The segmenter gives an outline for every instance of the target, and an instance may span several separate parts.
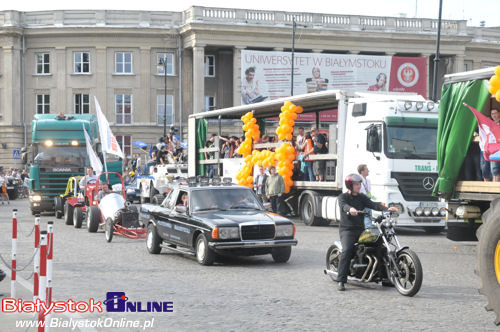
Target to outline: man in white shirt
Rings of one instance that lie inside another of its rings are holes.
[[[88,167],[87,170],[87,175],[81,178],[79,185],[81,191],[84,191],[86,184],[87,183],[95,183],[97,179],[97,176],[93,174],[93,169],[92,167]]]
[[[369,170],[366,164],[360,164],[357,168],[358,172],[361,176],[363,180],[362,180],[361,184],[360,193],[365,194],[368,198],[372,199],[373,197],[371,194],[371,183],[369,179],[367,177],[369,174]],[[370,227],[372,222],[371,221],[370,217],[371,213],[371,209],[365,209],[368,213],[366,214],[364,218],[365,228],[369,228]]]
[[[265,188],[266,188],[267,175],[265,172],[265,168],[262,166],[259,167],[259,171],[260,173],[255,177],[254,184],[254,189],[257,195],[261,200],[262,203],[266,202],[266,192]]]

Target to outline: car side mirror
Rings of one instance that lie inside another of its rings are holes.
[[[366,150],[370,152],[381,152],[380,142],[380,138],[378,130],[376,126],[374,125],[370,125],[367,129],[366,127],[367,133]]]
[[[182,205],[177,205],[179,206],[176,206],[174,210],[178,213],[185,213],[183,214],[187,213],[187,207]]]

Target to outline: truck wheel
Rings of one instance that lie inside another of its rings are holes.
[[[447,224],[447,230],[446,237],[453,241],[477,241],[477,238],[475,234],[479,225],[469,221],[458,222],[454,222],[448,221]]]
[[[57,219],[61,219],[63,215],[63,208],[64,210],[62,199],[60,196],[56,196],[54,199],[55,215],[55,216]]]
[[[196,257],[199,264],[203,265],[208,266],[213,264],[215,259],[215,254],[213,250],[208,246],[208,241],[206,237],[203,233],[202,233],[198,235],[196,242]]]
[[[65,224],[68,225],[72,225],[73,223],[73,211],[74,207],[68,204],[67,200],[64,205],[64,216]]]
[[[424,231],[428,234],[438,234],[442,232],[445,228],[444,226],[439,226],[435,227],[429,226],[431,227],[423,227]]]
[[[289,259],[291,255],[291,246],[286,246],[288,247],[281,247],[273,248],[271,252],[272,257],[275,263],[286,263]]]
[[[73,219],[73,226],[76,228],[81,228],[83,220],[83,213],[81,208],[80,207],[76,207],[74,208]]]
[[[100,222],[100,211],[98,207],[96,206],[90,206],[88,211],[87,230],[92,233],[97,232]]]
[[[114,224],[112,219],[111,218],[107,218],[105,224],[105,234],[106,240],[108,243],[112,241],[114,231],[113,226]]]
[[[314,200],[312,196],[311,195],[307,195],[301,200],[300,207],[300,215],[305,225],[310,226],[318,226],[322,224],[323,219],[315,216],[314,205]]]
[[[164,196],[160,194],[157,194],[153,197],[152,204],[159,205],[163,202]]]
[[[159,254],[161,251],[161,239],[157,233],[156,228],[154,224],[150,223],[147,228],[147,238],[146,242],[147,246],[147,249],[150,254]]]
[[[500,326],[500,199],[495,199],[491,204],[489,209],[483,215],[483,225],[481,226],[480,237],[477,252],[477,273],[481,280],[479,292],[487,297],[488,302],[486,306],[486,311],[494,311],[496,315],[495,324]]]

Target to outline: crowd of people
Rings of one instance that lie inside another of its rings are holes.
[[[298,128],[298,134],[293,137],[292,143],[298,153],[298,157],[294,162],[295,166],[294,173],[294,180],[311,181],[325,181],[326,164],[326,160],[312,160],[311,156],[317,154],[328,154],[328,140],[326,135],[322,133],[314,126],[307,133],[302,126]],[[241,137],[231,136],[227,137],[219,136],[220,152],[220,158],[241,158],[242,156],[238,153],[238,149],[246,137]],[[255,142],[256,144],[263,143],[273,143],[277,142],[277,137],[264,134],[259,141]],[[215,147],[215,142],[216,134],[211,134],[205,145],[206,148],[210,148]],[[206,168],[205,175],[212,178],[214,165],[209,163]],[[215,152],[205,152],[205,159],[215,159]],[[256,150],[268,150],[275,151],[272,146]]]
[[[29,187],[29,175],[27,171],[16,168],[10,168],[9,170],[5,171],[3,167],[0,166],[0,197],[1,205],[10,204],[10,198],[9,193],[7,187],[10,185],[14,187],[17,192],[16,196],[21,197],[28,197]]]

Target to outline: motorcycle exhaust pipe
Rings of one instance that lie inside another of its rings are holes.
[[[324,274],[327,275],[336,277],[338,276],[338,272],[333,271],[328,269],[324,269]]]
[[[367,281],[368,282],[370,282],[372,279],[376,271],[376,269],[378,265],[378,260],[374,255],[373,259],[374,257],[375,262],[370,275]]]
[[[361,279],[361,282],[369,282],[366,279],[366,277],[368,273],[368,272],[371,268],[373,263],[373,259],[370,257],[372,256],[366,255],[367,259],[368,257],[369,262],[368,266],[365,271]]]

